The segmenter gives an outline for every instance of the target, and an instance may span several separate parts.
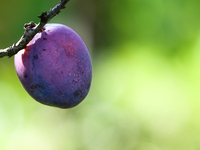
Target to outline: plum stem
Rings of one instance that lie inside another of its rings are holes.
[[[70,0],[61,0],[56,6],[47,13],[48,12],[43,12],[42,14],[38,16],[40,18],[40,22],[37,24],[33,23],[35,22],[31,22],[29,23],[24,25],[25,32],[24,33],[18,42],[9,47],[8,47],[4,49],[0,49],[0,58],[4,57],[5,56],[11,57],[12,56],[19,52],[21,50],[25,48],[26,48],[26,46],[33,38],[38,32],[42,31],[43,28],[46,23],[47,23],[55,16],[60,12],[60,10],[65,8],[65,4]]]

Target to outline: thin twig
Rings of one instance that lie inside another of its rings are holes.
[[[0,49],[0,58],[6,56],[10,57],[14,55],[21,50],[25,48],[26,48],[26,46],[33,38],[38,32],[42,31],[43,28],[46,23],[48,22],[56,15],[60,12],[60,10],[65,8],[65,4],[70,0],[62,0],[52,9],[50,9],[49,13],[45,12],[44,12],[39,16],[37,16],[41,19],[40,21],[37,25],[33,22],[28,23],[30,24],[25,24],[24,27],[25,31],[23,35],[17,43],[9,47],[4,49]]]

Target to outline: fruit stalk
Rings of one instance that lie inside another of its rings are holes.
[[[65,4],[70,0],[61,0],[56,6],[47,13],[48,12],[44,12],[39,16],[38,17],[40,18],[40,22],[36,25],[35,23],[31,22],[29,24],[25,24],[24,27],[25,31],[23,35],[22,36],[19,41],[11,46],[4,49],[0,49],[0,58],[4,57],[5,56],[11,57],[12,56],[19,52],[21,50],[25,48],[26,48],[26,46],[33,38],[37,33],[41,31],[45,24],[47,23],[55,16],[60,12],[60,10],[65,8]]]

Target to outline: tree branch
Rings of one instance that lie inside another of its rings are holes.
[[[33,38],[38,32],[42,31],[43,28],[46,23],[48,22],[56,15],[60,12],[60,10],[65,8],[65,4],[70,0],[62,0],[52,9],[50,9],[49,13],[45,12],[44,12],[39,16],[37,16],[41,19],[40,21],[37,25],[33,22],[26,24],[24,26],[25,31],[23,35],[17,43],[9,47],[4,49],[0,49],[0,58],[4,57],[5,56],[11,57],[12,56],[19,52],[21,50],[25,48],[26,48],[26,46]]]

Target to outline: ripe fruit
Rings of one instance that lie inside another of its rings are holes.
[[[15,56],[15,68],[18,76],[22,84],[25,89],[33,98],[39,102],[47,105],[54,106],[62,108],[68,108],[73,107],[80,103],[84,99],[88,93],[90,88],[92,76],[92,69],[90,55],[86,46],[80,36],[72,29],[64,25],[58,24],[46,24],[43,31],[41,33],[37,33],[33,39],[29,43],[25,49],[18,52]]]

